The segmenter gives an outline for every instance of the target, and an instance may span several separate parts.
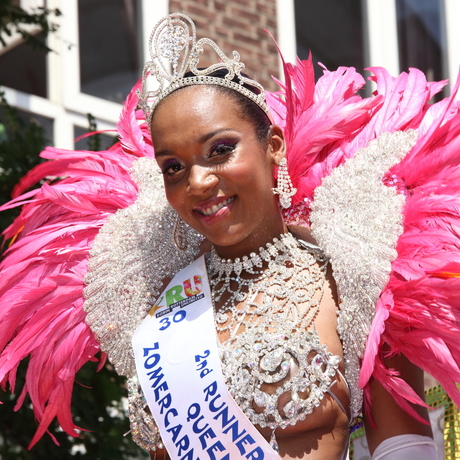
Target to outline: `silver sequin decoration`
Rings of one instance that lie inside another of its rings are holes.
[[[397,256],[396,243],[403,230],[402,209],[405,199],[404,194],[398,194],[394,188],[385,186],[382,182],[385,173],[408,153],[415,144],[417,136],[415,131],[384,133],[355,154],[355,157],[335,169],[315,191],[315,198],[312,204],[311,223],[312,232],[320,246],[330,258],[341,301],[338,322],[338,330],[344,348],[345,376],[350,387],[352,416],[356,417],[362,409],[362,391],[358,387],[360,368],[360,359],[363,355],[367,338],[374,315],[375,305],[382,290],[388,282],[392,262]]]
[[[228,338],[219,345],[223,374],[231,395],[252,423],[274,430],[296,424],[320,405],[325,394],[335,382],[334,378],[341,358],[327,351],[326,347],[320,343],[318,335],[314,327],[314,320],[319,310],[324,290],[327,260],[318,248],[304,249],[294,237],[288,233],[268,244],[258,252],[233,260],[220,259],[213,250],[208,265],[212,293],[215,300],[225,299],[215,316],[216,330],[222,333],[228,333]],[[281,396],[290,394],[290,400],[281,407],[279,403]],[[276,449],[276,437],[272,435],[271,444]],[[267,391],[266,383],[272,386]]]
[[[172,277],[195,258],[198,253],[200,240],[199,235],[188,226],[186,230],[188,247],[186,251],[179,251],[174,245],[172,235],[177,214],[168,204],[165,196],[162,176],[154,159],[145,157],[133,162],[132,175],[140,189],[136,202],[132,205],[119,211],[108,219],[96,238],[91,251],[87,274],[85,278],[86,283],[84,308],[87,313],[87,322],[118,373],[134,379],[136,374],[134,356],[131,342],[133,334],[155,302],[162,289],[163,280],[168,277]],[[129,405],[137,409],[129,412],[133,438],[140,446],[148,450],[154,450],[158,444],[158,432],[153,428],[151,417],[144,410],[141,391],[131,378],[129,384]]]

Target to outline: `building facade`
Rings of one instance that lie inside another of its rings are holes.
[[[460,2],[456,0],[300,0],[19,0],[25,10],[43,6],[61,9],[62,15],[53,20],[59,24],[59,31],[48,37],[48,45],[53,51],[47,54],[38,52],[23,44],[18,36],[11,37],[7,45],[0,48],[0,82],[10,104],[35,117],[46,129],[50,143],[61,148],[84,148],[82,142],[75,144],[75,139],[88,128],[87,113],[96,117],[98,130],[112,130],[117,121],[124,98],[141,73],[143,65],[149,58],[147,44],[152,27],[162,17],[170,12],[184,12],[190,15],[197,25],[197,36],[213,38],[226,54],[238,50],[249,74],[272,90],[277,88],[270,76],[280,77],[280,60],[274,43],[264,29],[269,30],[278,43],[286,60],[292,62],[297,54],[304,59],[311,50],[314,60],[332,70],[340,65],[353,66],[361,71],[370,66],[385,66],[393,75],[410,67],[419,67],[432,79],[456,78],[460,61]],[[322,73],[318,64],[317,73]]]

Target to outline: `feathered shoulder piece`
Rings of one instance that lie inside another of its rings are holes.
[[[57,417],[62,428],[71,436],[79,436],[70,413],[71,396],[76,373],[87,360],[94,360],[99,348],[99,342],[85,321],[83,302],[84,278],[87,272],[90,250],[97,235],[110,216],[134,203],[139,190],[130,173],[131,164],[140,157],[153,157],[153,150],[141,112],[137,111],[136,85],[126,102],[118,127],[120,141],[107,151],[96,152],[84,151],[66,151],[48,147],[40,156],[49,160],[33,169],[14,190],[15,198],[1,209],[23,206],[21,214],[3,234],[6,239],[12,238],[14,242],[6,252],[0,265],[0,323],[0,380],[2,387],[15,391],[16,373],[20,361],[30,356],[26,377],[26,382],[17,403],[18,408],[29,394],[39,427],[31,443],[32,447],[47,430],[52,420]],[[24,192],[39,181],[44,181],[41,187],[29,192]],[[102,354],[101,366],[105,359]]]
[[[292,222],[311,226],[314,235],[331,260],[340,294],[339,332],[343,341],[345,358],[350,364],[347,369],[347,378],[352,388],[352,408],[355,416],[361,409],[361,388],[367,389],[371,377],[380,381],[402,407],[417,418],[409,403],[423,404],[412,389],[392,370],[385,367],[383,360],[385,356],[403,353],[414,363],[438,379],[456,403],[460,404],[460,395],[454,382],[460,382],[460,351],[457,341],[460,336],[460,304],[457,299],[460,282],[460,105],[455,99],[460,80],[453,86],[451,96],[433,104],[429,100],[443,89],[447,82],[427,82],[424,74],[416,69],[392,78],[383,68],[369,68],[377,88],[372,98],[361,99],[356,93],[363,81],[352,69],[340,68],[335,72],[325,71],[315,86],[311,60],[285,65],[285,83],[280,83],[281,92],[269,96],[277,122],[284,126],[288,143],[288,166],[293,184],[298,190],[293,206],[286,211],[286,218]]]

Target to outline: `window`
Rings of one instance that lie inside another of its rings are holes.
[[[20,130],[24,127],[27,127],[33,124],[43,128],[44,145],[36,146],[41,149],[45,147],[45,145],[53,145],[54,125],[54,120],[50,118],[33,113],[27,112],[16,108],[12,109],[19,115],[19,123],[23,123],[23,126],[17,126],[18,120],[14,119],[15,127]],[[0,142],[11,140],[8,136],[8,131],[10,120],[7,119],[4,109],[0,107]],[[31,145],[33,145],[33,139],[26,139],[25,142],[30,141]],[[38,150],[35,154],[39,154]]]
[[[23,42],[19,42],[17,45],[0,55],[0,84],[23,92],[47,98],[47,80],[46,57],[46,52]],[[43,41],[45,39],[41,33],[36,36]]]
[[[363,21],[363,14],[360,0],[329,0],[315,1],[295,0],[296,33],[297,43],[297,54],[302,59],[307,59],[310,49],[315,63],[321,62],[330,70],[334,70],[341,66],[352,66],[362,73],[364,66]],[[316,66],[315,73],[317,78],[322,74],[322,69]]]
[[[79,31],[80,77],[81,92],[115,102],[122,103],[129,91],[140,75],[137,16],[137,0],[78,0]]]
[[[445,76],[444,68],[445,62],[445,43],[441,26],[441,0],[396,0],[398,28],[398,38],[400,65],[401,70],[407,71],[408,67],[415,67],[420,69],[425,72],[429,81],[436,80],[442,80]]]

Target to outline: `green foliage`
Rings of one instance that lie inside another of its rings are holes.
[[[52,15],[60,17],[61,13],[58,9],[38,8],[31,12],[28,12],[16,5],[14,0],[0,0],[0,43],[6,47],[5,35],[11,36],[13,32],[17,31],[21,36],[25,42],[37,48],[42,49],[48,52],[51,51],[47,46],[36,37],[34,33],[30,33],[23,25],[33,25],[38,26],[46,38],[50,32],[55,32],[58,28],[57,24],[51,22],[49,18]]]
[[[99,151],[102,149],[101,146],[101,134],[100,136],[99,132],[88,137],[88,150],[95,151]],[[87,116],[89,126],[88,131],[89,132],[96,132],[97,130],[97,123],[95,118],[92,114],[88,113]]]
[[[66,460],[70,459],[117,460],[146,459],[149,455],[134,444],[130,436],[124,436],[129,430],[129,423],[124,413],[126,400],[122,395],[126,393],[125,379],[117,375],[108,363],[100,372],[96,372],[97,363],[86,363],[77,375],[77,382],[74,386],[72,408],[75,424],[86,430],[81,432],[80,438],[72,438],[62,431],[55,421],[50,428],[51,433],[55,436],[61,446],[57,447],[50,437],[46,433],[31,451],[26,450],[37,427],[28,399],[16,413],[13,412],[15,400],[7,394],[0,392],[0,399],[3,403],[0,413],[0,460],[30,460],[41,459]],[[18,389],[22,388],[25,372],[25,364],[19,369]]]
[[[59,441],[59,448],[46,433],[32,450],[27,449],[37,427],[29,399],[15,412],[15,407],[19,393],[24,385],[27,362],[25,359],[18,370],[16,388],[18,394],[12,395],[5,391],[0,390],[0,445],[0,460],[66,460],[70,459],[113,460],[135,460],[148,458],[148,454],[134,444],[130,435],[124,436],[129,430],[129,422],[125,414],[126,394],[125,379],[117,375],[112,366],[106,364],[100,372],[96,372],[97,363],[89,362],[78,373],[72,396],[72,411],[75,423],[83,429],[79,438],[72,438],[62,431],[55,420],[50,427],[50,432]],[[25,117],[16,109],[7,103],[4,93],[0,91],[0,205],[10,200],[12,189],[26,173],[41,161],[39,153],[51,141],[46,139],[44,129],[34,121],[33,116]],[[49,21],[51,15],[59,16],[61,11],[41,8],[29,13],[19,7],[14,0],[0,0],[0,43],[5,45],[5,35],[10,36],[16,29],[28,44],[47,51],[51,50],[34,35],[25,30],[24,25],[38,25],[46,38],[49,33],[57,30],[57,25]],[[0,231],[7,227],[19,212],[18,208],[0,213]],[[92,150],[101,150],[101,137],[97,134],[89,138],[88,148]],[[97,130],[94,117],[88,114],[89,132]]]
[[[11,193],[14,187],[26,173],[41,161],[39,154],[47,143],[43,128],[34,121],[32,115],[28,121],[22,118],[18,110],[8,104],[4,96],[4,93],[0,91],[0,109],[1,113],[0,124],[0,204],[4,204],[11,199]],[[17,215],[19,211],[14,209],[0,213],[0,230],[5,229]]]

